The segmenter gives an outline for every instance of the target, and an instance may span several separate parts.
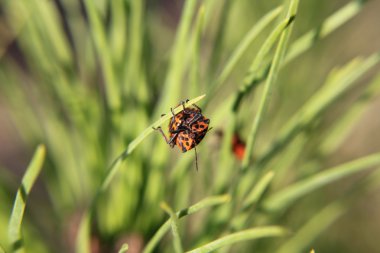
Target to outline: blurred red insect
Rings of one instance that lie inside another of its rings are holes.
[[[241,139],[237,133],[235,133],[232,140],[232,150],[235,155],[235,156],[238,160],[242,161],[244,157],[246,145],[242,139],[241,141]]]

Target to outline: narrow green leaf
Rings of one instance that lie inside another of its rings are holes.
[[[25,252],[21,230],[21,227],[24,213],[26,206],[26,201],[31,189],[35,182],[42,168],[43,163],[45,158],[46,150],[45,145],[39,145],[36,150],[34,155],[24,175],[20,186],[18,190],[12,211],[9,223],[8,232],[9,241],[13,252]]]
[[[196,8],[197,1],[186,1],[183,8],[183,12],[181,16],[181,20],[178,28],[174,44],[172,48],[170,63],[162,93],[164,95],[160,98],[160,102],[154,115],[158,115],[170,104],[174,104],[178,98],[180,94],[181,85],[177,85],[182,82],[183,75],[186,69],[187,59],[186,59],[188,43],[191,25]]]
[[[264,193],[268,188],[273,179],[274,175],[275,175],[273,171],[270,171],[262,177],[253,187],[251,191],[243,198],[243,204],[239,213],[235,215],[231,222],[231,227],[232,231],[236,231],[240,230],[245,227],[250,217],[254,216],[256,214],[255,209],[256,206],[259,201]],[[251,177],[247,177],[247,180],[240,180],[236,195],[238,196],[242,195],[241,192],[243,192],[243,194],[248,191],[245,186],[249,184],[252,179]],[[235,203],[239,203],[238,197],[235,197]],[[246,177],[243,178],[246,179]]]
[[[145,22],[144,18],[145,0],[134,0],[130,2],[130,33],[128,49],[128,57],[127,68],[124,72],[124,76],[125,90],[129,96],[135,96],[140,102],[144,104],[148,98],[149,89],[146,82],[142,81],[142,75],[143,71],[142,65],[143,55],[144,23]]]
[[[185,251],[183,249],[178,227],[178,218],[177,216],[170,207],[167,203],[164,202],[159,206],[170,215],[171,227],[172,228],[173,242],[174,248],[176,253],[181,253]]]
[[[352,85],[356,81],[370,69],[378,63],[380,59],[380,53],[375,53],[366,59],[362,60],[355,59],[340,69],[332,72],[323,87],[311,98],[309,100],[306,105],[302,106],[300,110],[288,121],[280,131],[273,144],[256,162],[256,168],[261,169],[279,152],[299,133],[310,123],[311,123],[321,115],[325,110],[342,96]]]
[[[189,88],[189,94],[192,96],[198,93],[200,89],[200,82],[201,82],[200,78],[201,70],[200,72],[201,58],[200,60],[201,52],[201,47],[200,49],[202,36],[204,29],[205,10],[205,6],[201,5],[199,9],[196,24],[193,32],[192,41],[192,50],[189,50],[189,53],[191,53],[191,58],[192,62],[191,67],[191,84]]]
[[[275,44],[282,33],[288,26],[293,19],[288,17],[281,22],[276,26],[268,37],[262,45],[253,61],[245,78],[243,85],[239,89],[234,99],[233,107],[232,107],[234,111],[237,111],[244,95],[247,95],[254,86],[258,84],[257,80],[261,78],[260,77],[265,70],[263,66],[262,67],[265,57],[267,57],[270,50]]]
[[[44,48],[52,59],[68,66],[72,65],[73,61],[68,42],[60,22],[58,10],[54,6],[41,1],[30,1],[26,2],[23,2],[32,14],[39,18],[34,19],[34,22],[39,31],[41,38],[40,40]]]
[[[81,219],[80,223],[76,240],[76,252],[81,253],[89,253],[91,252],[90,247],[90,236],[89,238],[90,232],[90,210],[87,210],[83,215]]]
[[[290,20],[289,18],[285,18],[271,33],[263,44],[253,62],[251,65],[248,75],[243,84],[235,94],[232,104],[230,103],[225,103],[231,105],[228,111],[229,115],[227,116],[229,119],[225,127],[224,136],[221,150],[222,158],[220,162],[221,165],[226,168],[229,168],[233,160],[231,158],[231,141],[235,132],[236,124],[236,113],[239,105],[244,95],[248,94],[250,88],[252,88],[255,83],[250,81],[258,77],[258,70],[260,69],[261,63],[275,43],[283,31],[289,24]],[[229,182],[229,178],[231,175],[226,170],[225,173],[219,174],[216,179],[216,189],[223,189],[225,184]],[[223,112],[223,117],[226,117],[225,109]],[[283,8],[278,7],[279,11]]]
[[[329,154],[333,152],[336,148],[340,146],[347,136],[349,134],[359,118],[368,107],[371,101],[380,94],[380,75],[378,75],[358,98],[353,105],[348,108],[341,117],[337,119],[337,121],[329,132],[327,137],[323,138],[324,139],[319,149],[321,154]]]
[[[195,249],[187,252],[190,253],[204,253],[213,251],[222,247],[227,246],[233,244],[237,242],[256,239],[268,237],[274,237],[283,236],[287,234],[287,232],[284,228],[276,226],[269,226],[267,227],[260,227],[246,230],[228,235]]]
[[[285,244],[281,246],[277,253],[286,253],[303,252],[308,245],[320,234],[324,231],[335,221],[343,214],[348,210],[344,207],[340,201],[330,204],[317,213],[305,224],[289,239],[287,240]]]
[[[264,208],[271,211],[275,211],[283,209],[290,204],[296,200],[315,190],[320,188],[330,183],[332,183],[347,176],[369,169],[380,164],[380,153],[376,153],[350,162],[325,170],[317,174],[293,184],[284,189],[279,192],[272,195],[267,198],[263,204]]]
[[[286,55],[284,60],[282,61],[281,68],[284,66],[296,57],[312,47],[316,43],[323,38],[337,29],[342,25],[359,13],[363,6],[363,2],[364,3],[368,1],[362,1],[354,0],[331,15],[319,28],[311,30],[302,36],[290,45],[289,51]],[[255,78],[251,80],[251,83],[258,85],[264,80],[269,73],[265,70],[269,68],[270,64],[264,68],[262,68],[264,71],[257,74]],[[325,32],[321,34],[321,27],[329,27],[329,29],[325,28]],[[234,104],[237,105],[236,101]]]
[[[100,15],[97,10],[94,1],[90,0],[85,0],[84,2],[89,18],[90,27],[92,31],[93,38],[96,50],[99,58],[99,62],[102,67],[102,69],[105,80],[106,93],[108,106],[113,110],[118,110],[121,105],[121,101],[120,92],[118,88],[113,66],[112,61],[111,53],[107,44],[107,41],[105,28],[102,23]]]
[[[246,170],[252,159],[252,150],[253,150],[259,128],[267,106],[271,92],[272,87],[274,83],[278,73],[279,67],[284,56],[287,44],[291,31],[291,22],[288,27],[288,28],[283,31],[274,56],[273,61],[270,68],[267,80],[265,84],[262,96],[256,116],[253,122],[252,127],[248,136],[246,148],[242,164],[242,170]],[[290,2],[288,11],[286,16],[289,20],[289,22],[294,19],[297,13],[298,4],[298,0],[294,0]]]
[[[363,7],[363,3],[367,1],[362,1],[354,0],[349,3],[334,13],[323,22],[319,27],[308,32],[295,41],[290,48],[283,63],[284,65],[286,64],[310,48],[322,38],[326,37],[328,35],[344,24],[350,19],[360,12]]]
[[[256,203],[261,197],[264,192],[268,187],[272,180],[275,174],[273,171],[270,171],[266,174],[259,180],[250,193],[249,193],[244,201],[243,205],[243,209],[244,209]]]
[[[127,15],[127,11],[125,7],[126,3],[124,0],[113,0],[115,1],[110,1],[110,5],[111,17],[109,29],[110,29],[109,34],[109,40],[110,50],[112,51],[112,55],[113,61],[116,65],[120,65],[126,60],[125,57],[129,41],[128,40]]]
[[[129,248],[128,244],[123,244],[118,252],[119,253],[126,253],[127,252]]]
[[[225,66],[216,80],[210,88],[211,91],[218,88],[227,78],[231,73],[233,69],[249,47],[252,43],[263,30],[280,14],[282,10],[282,6],[279,6],[267,14],[263,17],[256,23],[242,40],[233,52],[227,61]]]
[[[213,39],[213,43],[211,49],[211,57],[209,67],[210,65],[210,73],[215,73],[215,71],[220,63],[221,56],[223,51],[223,43],[226,29],[230,15],[229,15],[231,11],[231,6],[234,2],[227,0],[222,0],[224,1],[217,0],[219,1],[208,1],[208,3],[211,3],[211,7],[212,13],[211,13],[214,17],[215,13],[214,10],[215,9],[214,5],[217,4],[222,7],[221,8],[221,12],[219,20],[215,23],[217,23],[217,27],[215,29],[215,35]],[[212,76],[211,74],[208,76]]]
[[[216,205],[224,204],[225,203],[231,200],[229,195],[221,195],[219,196],[215,196],[206,198],[195,204],[191,206],[176,213],[177,217],[180,218],[192,214],[201,210],[202,209]],[[169,230],[170,226],[170,220],[168,220],[161,226],[147,244],[143,251],[143,253],[151,253],[165,234]]]

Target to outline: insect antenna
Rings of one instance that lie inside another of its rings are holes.
[[[198,170],[198,162],[197,153],[196,146],[194,147],[195,153],[195,157],[196,167],[197,172]]]

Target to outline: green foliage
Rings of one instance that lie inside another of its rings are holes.
[[[123,244],[119,251],[117,252],[122,253],[126,253],[127,252],[129,247],[128,244]]]
[[[179,231],[178,218],[171,208],[167,205],[168,204],[164,202],[162,203],[161,204],[161,208],[167,212],[170,216],[171,224],[173,239],[173,244],[175,252],[178,253],[184,252],[180,236]]]
[[[247,240],[255,239],[265,237],[269,237],[282,236],[286,234],[286,232],[283,228],[272,226],[274,227],[267,226],[269,227],[259,227],[252,229],[244,230],[240,232],[230,234],[198,248],[188,252],[195,253],[200,253],[211,252],[217,249],[240,241]]]
[[[215,205],[222,204],[229,201],[230,199],[231,198],[227,195],[221,195],[223,196],[219,196],[209,197],[191,206],[176,213],[179,219],[187,215],[193,214],[206,207]],[[144,253],[147,253],[152,251],[157,244],[162,238],[169,228],[170,224],[170,221],[167,221],[160,227],[152,238],[148,243],[144,250]]]
[[[23,243],[23,239],[21,229],[21,225],[23,218],[26,205],[26,201],[31,189],[40,173],[45,157],[46,150],[44,145],[40,145],[37,149],[30,164],[27,169],[23,178],[20,186],[17,192],[9,223],[8,232],[9,241],[13,252],[25,252]]]
[[[360,152],[348,162],[331,162],[360,119],[380,92],[380,76],[377,67],[380,60],[380,50],[369,55],[319,64],[317,54],[330,48],[323,46],[323,39],[333,34],[355,16],[361,14],[365,1],[351,1],[327,17],[322,11],[318,15],[323,22],[309,24],[302,18],[313,13],[313,4],[295,0],[286,0],[280,7],[249,1],[184,1],[177,25],[164,19],[171,13],[153,1],[128,0],[101,1],[18,1],[6,0],[1,3],[3,23],[9,32],[3,34],[0,66],[1,100],[27,149],[41,143],[24,176],[14,202],[5,196],[14,196],[11,184],[14,175],[1,167],[0,196],[5,206],[0,211],[0,223],[9,223],[9,241],[0,237],[0,251],[71,252],[126,252],[137,249],[142,252],[212,252],[304,252],[315,246],[330,247],[318,239],[363,196],[374,191],[380,182],[379,172],[372,169],[380,166],[379,151]],[[166,125],[171,117],[183,109],[178,102],[188,98],[187,107],[197,102],[211,122],[211,129],[198,147],[199,173],[195,169],[193,150],[181,154],[176,146],[172,151],[153,128]],[[24,215],[25,200],[41,170],[46,148],[46,161],[39,185],[43,190],[36,192]],[[324,191],[349,178],[353,184],[324,199]],[[231,142],[239,135],[243,142],[244,155],[239,157]],[[304,78],[301,72],[308,65],[314,76],[293,84],[292,77]],[[335,45],[344,44],[338,36]],[[14,248],[18,242],[23,242],[22,247]],[[299,31],[301,24],[306,32]]]

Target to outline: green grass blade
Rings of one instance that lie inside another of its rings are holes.
[[[314,175],[291,185],[277,193],[273,194],[274,195],[268,197],[263,204],[264,208],[271,211],[275,211],[283,209],[288,205],[298,199],[313,191],[322,187],[326,185],[348,176],[359,172],[364,171],[380,164],[380,153],[376,153],[371,155],[328,169]]]
[[[109,40],[110,50],[112,50],[112,55],[113,61],[117,66],[121,66],[125,61],[125,57],[128,44],[128,40],[127,15],[127,11],[125,7],[126,3],[124,0],[115,0],[110,2],[110,6],[111,18],[109,28],[110,29],[109,34]]]
[[[25,252],[25,251],[22,239],[21,227],[24,213],[26,206],[26,201],[31,189],[37,178],[42,168],[43,163],[45,158],[46,150],[44,145],[39,145],[36,150],[34,155],[24,175],[20,186],[18,190],[12,211],[9,223],[8,232],[9,241],[13,252]]]
[[[90,210],[87,210],[83,215],[81,219],[80,223],[76,240],[76,252],[81,253],[89,253],[91,252],[90,247],[90,236],[89,238],[90,232]]]
[[[128,244],[123,244],[118,252],[119,253],[127,253],[127,252],[129,248]]]
[[[380,59],[380,53],[376,53],[364,60],[355,59],[340,69],[332,72],[323,87],[288,121],[280,131],[271,148],[258,159],[256,164],[257,168],[262,168],[295,137],[299,133],[309,124],[313,122],[317,118],[332,104],[340,98],[352,85],[356,81],[370,69],[378,63]]]
[[[282,6],[279,6],[267,14],[263,17],[256,23],[242,40],[231,55],[228,60],[220,74],[214,83],[211,85],[210,90],[218,89],[218,88],[227,78],[231,73],[233,69],[252,43],[263,30],[280,14],[282,10]]]
[[[129,96],[136,96],[141,103],[146,103],[148,96],[148,89],[146,82],[142,80],[143,68],[143,44],[144,34],[144,17],[145,1],[141,0],[134,0],[130,2],[130,34],[128,52],[128,59],[127,68],[124,72],[124,83],[128,84],[126,85],[125,89]]]
[[[284,64],[289,62],[313,46],[317,42],[331,33],[344,24],[350,19],[360,12],[363,7],[363,4],[367,1],[362,1],[354,0],[349,3],[337,11],[325,20],[320,27],[312,30],[302,36],[293,43],[289,50],[283,63]]]
[[[222,7],[221,8],[221,12],[219,20],[217,22],[217,26],[215,29],[215,35],[213,39],[212,47],[211,52],[210,62],[209,67],[210,65],[210,70],[209,79],[211,75],[212,77],[211,73],[214,74],[217,68],[217,67],[220,63],[223,50],[223,42],[226,34],[225,33],[228,22],[230,16],[232,1],[226,0],[222,0],[224,1],[209,1],[210,4],[211,2],[211,9],[214,10],[214,5],[217,4]],[[215,15],[213,10],[212,15]]]
[[[115,75],[113,66],[111,53],[107,44],[107,40],[105,28],[102,23],[101,18],[96,8],[94,1],[90,0],[85,0],[84,3],[88,14],[90,26],[92,32],[94,44],[98,55],[100,65],[102,66],[102,69],[105,80],[106,93],[108,106],[113,110],[117,110],[121,107],[121,102],[120,91],[117,85],[117,80]]]
[[[335,123],[333,127],[325,138],[321,145],[319,149],[321,154],[329,154],[333,152],[336,148],[340,146],[352,129],[359,118],[364,112],[368,107],[371,101],[380,94],[380,75],[377,75],[371,83],[366,89],[359,97],[355,103],[349,109],[345,111],[343,116],[338,119],[338,123]]]
[[[250,217],[255,214],[256,207],[261,198],[264,193],[268,188],[272,181],[274,176],[275,175],[273,171],[270,171],[262,177],[258,181],[247,195],[243,200],[243,202],[240,213],[233,218],[231,222],[231,227],[232,231],[236,231],[240,230],[245,227]],[[236,195],[241,195],[240,192],[246,193],[248,190],[247,191],[244,186],[238,188]],[[243,185],[248,185],[249,181],[252,181],[252,177],[248,179],[250,180],[240,181],[238,186]],[[235,201],[235,203],[240,201]],[[242,190],[239,189],[242,188]]]
[[[171,225],[173,238],[173,242],[174,248],[176,253],[181,253],[185,251],[183,249],[178,227],[178,218],[177,216],[169,206],[167,203],[163,202],[162,204],[161,202],[161,208],[169,214],[170,216]]]
[[[329,27],[324,29],[324,33],[321,33],[321,29],[314,29],[310,31],[292,43],[280,67],[284,66],[296,57],[304,52],[309,49],[320,40],[337,29],[342,25],[359,13],[363,6],[366,1],[361,1],[355,0],[340,9],[330,16],[320,27]],[[261,73],[258,73],[256,77],[249,82],[258,85],[264,80],[265,80],[268,73],[265,71]],[[269,65],[262,69],[268,69],[270,65]],[[236,101],[234,104],[237,105]]]
[[[270,50],[275,44],[282,33],[288,26],[293,19],[288,17],[278,24],[268,37],[259,50],[257,55],[253,61],[249,69],[247,76],[245,77],[243,85],[239,89],[234,99],[233,108],[234,111],[237,111],[244,95],[247,95],[251,89],[257,84],[258,84],[257,80],[261,78],[262,72],[265,72],[265,69],[263,69],[262,65]]]
[[[312,241],[313,241],[321,234],[335,221],[349,210],[353,203],[361,199],[362,196],[369,194],[373,191],[377,191],[379,187],[380,171],[379,169],[377,169],[358,182],[356,182],[350,186],[350,190],[345,193],[341,198],[323,208],[321,211],[315,211],[316,215],[314,216],[306,223],[287,241],[282,245],[278,252],[282,253],[291,252],[301,252],[309,246]]]
[[[195,204],[191,206],[176,213],[177,217],[180,218],[184,217],[191,214],[195,213],[205,208],[226,203],[230,201],[230,196],[228,195],[222,195],[218,196],[215,196],[206,198]],[[155,234],[147,244],[143,251],[143,253],[151,253],[169,229],[170,227],[170,220],[168,220],[159,228]]]
[[[258,71],[264,58],[268,53],[284,30],[289,24],[291,18],[285,18],[271,33],[263,44],[253,62],[251,65],[249,72],[254,75],[247,78],[243,84],[235,94],[234,100],[228,111],[230,115],[228,115],[229,120],[225,128],[225,129],[221,153],[222,160],[221,160],[220,164],[226,168],[230,167],[229,165],[233,161],[231,152],[231,140],[235,131],[236,125],[236,113],[239,105],[242,100],[243,96],[247,94],[251,87],[256,83],[249,81],[258,75]],[[216,189],[223,189],[224,185],[229,181],[230,174],[226,171],[225,173],[219,174],[216,180]],[[278,7],[278,11],[282,10],[282,8]],[[225,118],[225,113],[223,110],[223,115]],[[255,26],[253,29],[257,28]]]
[[[287,232],[284,228],[276,226],[270,226],[266,227],[260,227],[246,230],[228,235],[195,249],[187,252],[190,253],[204,253],[213,251],[225,246],[228,246],[237,242],[256,239],[268,237],[274,237],[283,236],[287,234]]]
[[[183,8],[184,8],[180,23],[177,32],[174,44],[172,48],[170,64],[162,93],[163,94],[160,100],[159,106],[156,107],[155,115],[159,115],[168,105],[173,104],[177,101],[180,94],[181,86],[179,85],[182,81],[183,76],[186,69],[187,59],[186,59],[188,43],[191,25],[196,8],[197,1],[186,1]]]
[[[57,13],[57,9],[52,5],[39,1],[30,1],[24,2],[31,13],[37,17],[31,22],[34,22],[42,39],[41,41],[46,52],[50,58],[54,61],[56,61],[68,66],[72,65],[72,62],[69,45],[68,46],[67,40],[60,24],[59,14]]]
[[[88,237],[90,229],[89,227],[91,218],[91,214],[94,210],[96,203],[102,192],[104,192],[109,186],[111,182],[116,175],[120,168],[122,163],[134,150],[139,144],[151,134],[155,131],[152,127],[157,127],[164,123],[172,117],[172,112],[167,112],[166,114],[154,123],[147,128],[129,144],[125,151],[120,154],[114,161],[110,167],[102,183],[91,202],[89,208],[85,212],[81,221],[78,234],[76,247],[79,252],[85,253],[90,252],[89,247],[89,239]],[[188,101],[184,106],[188,107],[204,98],[207,95],[202,95]],[[173,109],[174,113],[176,114],[183,110],[182,106]]]
[[[271,67],[269,71],[268,78],[265,84],[263,93],[258,110],[256,117],[254,119],[252,127],[248,136],[246,148],[245,153],[242,164],[242,170],[246,170],[252,159],[252,152],[256,139],[257,134],[268,103],[271,92],[271,90],[277,76],[280,64],[284,56],[287,44],[291,31],[291,23],[288,27],[282,34],[275,53]],[[287,18],[289,18],[289,22],[293,20],[297,12],[298,4],[298,0],[292,0],[290,4],[287,15]]]
[[[324,231],[335,221],[343,214],[348,210],[344,207],[340,201],[331,204],[324,208],[320,211],[314,216],[305,224],[297,231],[297,233],[288,240],[286,242],[277,252],[280,253],[286,253],[303,252],[308,245],[312,242],[314,238]]]
[[[250,193],[249,193],[244,201],[243,205],[243,209],[247,208],[252,205],[256,204],[259,199],[260,199],[262,195],[268,187],[272,180],[275,174],[273,171],[270,171],[266,174],[259,180]]]
[[[194,96],[196,94],[201,90],[200,86],[201,80],[201,70],[200,72],[201,66],[200,67],[201,61],[201,42],[202,36],[204,29],[205,9],[205,5],[201,5],[198,12],[196,23],[193,33],[192,44],[192,50],[188,51],[191,52],[191,56],[190,56],[192,61],[191,68],[191,84],[189,88],[189,92],[190,96]]]

